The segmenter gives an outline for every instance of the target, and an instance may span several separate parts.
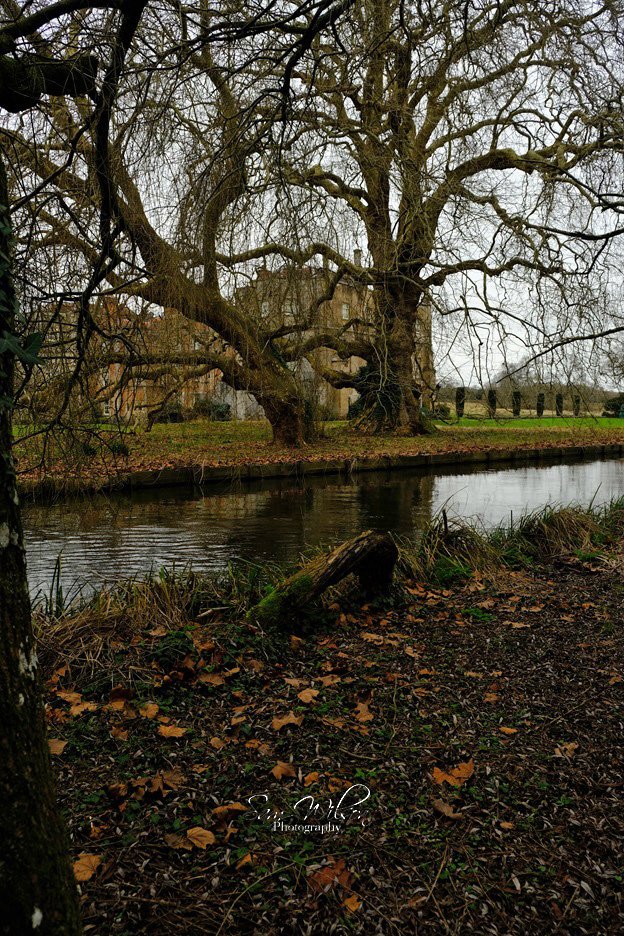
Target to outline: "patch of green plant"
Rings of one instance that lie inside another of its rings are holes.
[[[438,557],[431,571],[431,580],[437,584],[444,586],[464,581],[472,576],[472,571],[468,565],[459,559],[455,559],[451,557],[442,555]]]

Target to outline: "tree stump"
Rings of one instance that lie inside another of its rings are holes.
[[[521,412],[521,402],[522,404],[521,392],[517,390],[512,392],[512,411],[514,417],[519,417]]]
[[[579,417],[581,408],[581,398],[578,394],[573,397],[573,413],[575,417]]]
[[[398,558],[398,550],[389,533],[379,533],[369,530],[342,544],[327,555],[322,555],[312,560],[288,578],[248,612],[248,618],[269,629],[282,628],[293,622],[306,606],[321,595],[326,589],[352,574],[358,575],[361,588],[368,597],[387,593],[391,586],[394,567]]]
[[[487,403],[488,417],[492,419],[496,418],[497,402],[497,393],[494,388],[490,388],[487,393]]]
[[[541,418],[544,414],[545,400],[545,393],[538,393],[537,398],[536,410],[537,416]]]

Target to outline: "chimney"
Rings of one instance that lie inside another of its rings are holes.
[[[362,263],[362,251],[359,247],[354,250],[354,264],[361,267]]]

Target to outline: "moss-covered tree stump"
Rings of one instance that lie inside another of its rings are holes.
[[[323,594],[325,590],[352,574],[358,575],[361,588],[368,598],[388,592],[391,586],[394,567],[398,558],[398,550],[389,533],[366,531],[339,546],[327,555],[318,556],[288,578],[248,612],[248,618],[268,629],[281,629],[296,623],[304,608]]]

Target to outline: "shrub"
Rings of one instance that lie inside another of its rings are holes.
[[[232,417],[230,404],[207,397],[197,398],[194,404],[191,411],[193,417],[204,417],[214,421],[230,421]]]
[[[130,454],[128,444],[122,440],[113,440],[108,443],[108,447],[112,455],[114,455],[127,457]]]

